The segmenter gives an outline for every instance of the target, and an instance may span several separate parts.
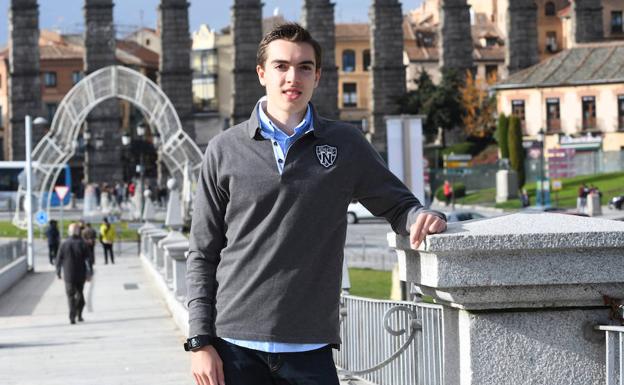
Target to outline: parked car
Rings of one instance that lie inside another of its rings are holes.
[[[612,209],[615,209],[622,210],[624,205],[624,196],[616,196],[612,198],[608,204],[608,207]]]
[[[445,212],[447,218],[447,222],[457,222],[478,219],[487,217],[477,212],[464,210],[457,210],[459,211]]]
[[[347,223],[352,224],[358,223],[361,219],[372,219],[377,218],[360,203],[358,202],[353,202],[349,204],[347,212]]]
[[[580,216],[585,217],[589,217],[589,215],[585,213],[579,212],[575,210],[571,210],[559,207],[545,206],[533,206],[522,209],[521,212],[530,213],[537,213],[544,212],[562,214]]]

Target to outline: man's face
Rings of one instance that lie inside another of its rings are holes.
[[[265,65],[256,67],[260,83],[266,88],[268,105],[270,110],[291,114],[298,113],[304,110],[311,98],[320,78],[320,70],[316,70],[314,49],[309,43],[291,42],[284,40],[275,40],[268,44]]]

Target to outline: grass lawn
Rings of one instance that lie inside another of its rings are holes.
[[[357,296],[379,299],[389,299],[391,291],[391,279],[392,273],[389,271],[381,271],[368,269],[350,268],[349,271],[351,286],[350,294]]]
[[[27,236],[26,230],[17,229],[10,221],[0,221],[0,237],[22,238],[26,238]],[[128,228],[128,222],[117,222],[117,239],[120,239],[124,241],[138,241],[138,234],[136,230]],[[38,225],[34,225],[34,237],[38,238],[41,236]],[[71,221],[64,221],[64,235],[67,235],[67,227]],[[100,223],[92,223],[92,226],[99,232]],[[46,226],[42,229],[45,233]]]
[[[603,194],[602,200],[602,204],[606,204],[613,196],[624,194],[624,172],[618,172],[594,175],[588,175],[562,179],[563,189],[558,192],[558,203],[557,200],[557,193],[551,191],[551,205],[566,208],[575,208],[579,185],[585,183],[588,185],[592,184],[600,189]],[[522,207],[519,199],[513,199],[507,202],[495,204],[496,189],[492,188],[471,193],[465,197],[457,199],[455,203],[464,204],[477,204],[491,206],[506,209],[518,209]],[[532,206],[536,203],[536,187],[534,183],[525,186],[530,197]]]

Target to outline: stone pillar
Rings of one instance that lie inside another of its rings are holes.
[[[406,75],[403,60],[403,31],[402,27],[403,19],[401,4],[398,0],[373,0],[369,12],[371,40],[371,88],[370,109],[371,113],[370,124],[370,139],[375,148],[386,158],[387,150],[385,116],[398,113],[398,105],[394,99],[406,93]]]
[[[575,43],[580,43],[598,41],[603,40],[604,36],[603,29],[603,18],[601,0],[577,0],[573,2],[572,23],[573,34]]]
[[[302,24],[311,34],[314,39],[319,42],[322,49],[322,61],[321,66],[322,70],[321,79],[319,85],[315,91],[312,102],[318,111],[320,115],[332,119],[338,119],[339,116],[337,96],[338,92],[338,74],[335,59],[335,39],[334,4],[329,0],[304,0],[301,20]]]
[[[12,0],[9,12],[10,33],[9,40],[9,74],[8,78],[9,86],[9,127],[5,134],[5,140],[8,159],[15,160],[25,160],[25,116],[30,114],[33,118],[42,114],[40,75],[39,34],[38,15],[39,17],[38,4],[36,0]],[[43,134],[43,127],[33,127],[32,143],[33,149]]]
[[[85,177],[88,182],[99,182],[112,183],[123,179],[123,166],[119,161],[122,154],[121,133],[121,111],[118,100],[112,99],[101,103],[91,111],[87,118],[86,130],[90,132],[90,145],[86,147],[85,162]],[[116,64],[115,56],[116,42],[113,21],[113,0],[85,0],[84,6],[85,32],[84,68],[86,76],[102,68]],[[102,139],[102,146],[97,148],[93,145],[98,139]]]
[[[232,95],[232,102],[231,125],[241,122],[248,119],[258,99],[265,94],[264,88],[260,85],[256,72],[256,55],[258,46],[262,38],[262,4],[260,0],[235,0],[232,9],[231,30],[233,41],[233,65],[234,63],[232,82],[233,86]]]
[[[188,0],[161,0],[159,7],[159,28],[161,36],[162,53],[159,60],[159,85],[172,102],[180,119],[183,129],[191,138],[195,139],[195,132],[192,108],[192,71],[190,67],[190,54],[192,41],[189,32]]]
[[[415,284],[418,291],[435,299],[443,307],[444,379],[446,384],[478,385],[524,384],[532,381],[545,384],[600,385],[605,383],[605,336],[593,329],[597,325],[614,324],[603,296],[621,299],[624,295],[624,266],[622,260],[624,245],[624,223],[610,220],[544,213],[533,214],[515,214],[469,222],[450,224],[446,233],[432,236],[416,251],[410,249],[407,237],[388,234],[391,247],[397,248],[404,280]]]
[[[440,60],[439,64],[442,69],[455,69],[460,77],[463,78],[467,70],[473,70],[473,44],[471,32],[470,7],[465,0],[444,0],[441,7],[440,48]]]
[[[505,57],[505,61],[509,74],[528,67],[539,62],[537,28],[537,7],[534,0],[515,0],[508,3],[507,18],[507,32],[508,40],[506,44]]]

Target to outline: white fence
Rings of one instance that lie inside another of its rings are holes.
[[[341,327],[342,346],[340,351],[335,351],[334,358],[337,365],[348,373],[379,385],[443,385],[442,314],[440,306],[420,303],[377,300],[342,294]]]

